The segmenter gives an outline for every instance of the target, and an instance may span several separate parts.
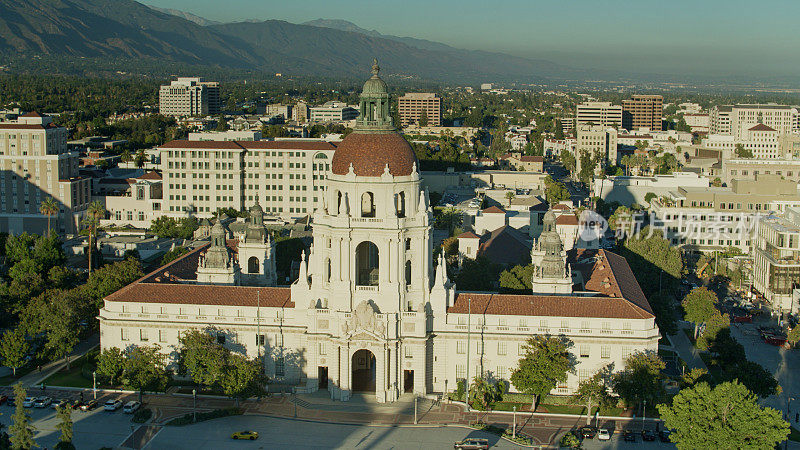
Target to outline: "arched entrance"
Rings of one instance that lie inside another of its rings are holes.
[[[356,284],[362,286],[378,286],[379,274],[379,254],[378,247],[373,243],[369,241],[363,241],[356,248]]]
[[[357,392],[375,392],[376,388],[376,360],[373,353],[366,349],[362,349],[355,352],[352,358],[352,391]]]

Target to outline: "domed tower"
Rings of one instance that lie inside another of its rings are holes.
[[[300,278],[292,287],[292,299],[298,309],[306,309],[310,323],[321,323],[310,316],[325,313],[325,325],[332,319],[335,330],[316,329],[316,333],[332,340],[338,349],[336,374],[328,388],[334,398],[347,399],[351,390],[358,390],[360,371],[372,370],[377,401],[390,401],[397,398],[404,373],[418,373],[403,385],[413,386],[414,392],[425,393],[426,306],[431,294],[433,270],[431,232],[431,211],[427,194],[422,190],[418,163],[412,147],[395,129],[389,114],[390,98],[386,84],[379,76],[379,65],[374,60],[371,77],[364,84],[354,131],[339,143],[333,156],[322,208],[315,211],[313,217],[313,246],[308,257],[301,262]],[[317,364],[332,364],[328,358],[318,354]],[[400,370],[402,358],[417,353],[412,363],[410,358]],[[309,366],[313,366],[315,355],[309,354]],[[414,337],[402,335],[413,330]],[[311,371],[309,380],[318,374]]]
[[[242,284],[257,286],[267,286],[276,284],[275,249],[263,223],[263,211],[256,197],[256,203],[250,208],[248,222],[239,240],[238,247],[238,252]]]
[[[198,263],[197,278],[197,283],[202,283],[232,285],[237,284],[238,280],[236,267],[227,244],[227,232],[222,223],[219,217],[211,230],[211,246],[202,254]]]
[[[534,267],[534,272],[532,276],[532,290],[534,294],[568,294],[572,292],[572,277],[566,261],[566,256],[561,239],[556,229],[556,217],[553,211],[549,210],[543,217],[543,231],[533,247],[531,254],[532,263]]]

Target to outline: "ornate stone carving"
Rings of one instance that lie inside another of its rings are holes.
[[[378,336],[384,336],[385,332],[385,324],[378,319],[377,313],[372,305],[366,301],[362,301],[355,309],[352,313],[350,318],[342,325],[343,334],[353,334],[358,331],[365,331]]]

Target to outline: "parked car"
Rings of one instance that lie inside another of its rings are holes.
[[[53,400],[49,397],[43,396],[38,398],[37,398],[35,402],[34,403],[34,407],[39,408],[45,408],[51,404]]]
[[[463,450],[489,450],[489,443],[487,439],[475,438],[469,438],[464,440],[460,441],[454,443],[454,449]]]
[[[98,402],[95,400],[91,400],[82,404],[79,408],[83,411],[89,411],[94,409],[98,406]]]
[[[1,405],[7,401],[9,400],[8,396],[6,395],[0,395],[0,405]]]
[[[84,402],[78,399],[75,400],[70,403],[70,406],[73,410],[78,409],[80,409],[84,404]]]
[[[671,442],[670,438],[671,432],[671,431],[667,429],[663,429],[659,431],[659,438],[661,442]]]
[[[59,407],[66,408],[67,408],[71,407],[70,403],[68,399],[62,399],[60,400],[52,403],[52,408],[55,409]]]
[[[604,428],[602,428],[598,430],[597,436],[598,440],[606,440],[606,441],[611,439],[611,434],[609,430]]]
[[[597,434],[597,430],[595,427],[591,426],[584,426],[579,429],[579,431],[580,435],[585,439],[593,439]]]
[[[116,400],[108,400],[104,405],[104,410],[109,411],[115,411],[122,407],[123,405],[122,401],[118,399],[114,399]]]
[[[254,440],[258,438],[258,432],[252,431],[240,431],[238,432],[234,432],[231,436],[232,439],[237,440]]]
[[[625,442],[636,442],[636,435],[633,431],[627,430],[625,432],[624,430],[623,438]]]
[[[23,402],[23,407],[28,408],[29,408],[33,407],[36,401],[36,398],[34,397],[26,397]]]
[[[141,403],[137,401],[129,401],[129,402],[125,404],[123,408],[123,412],[128,414],[133,413],[139,409],[141,405]]]
[[[654,431],[650,429],[646,429],[642,430],[642,437],[643,441],[648,441],[648,442],[657,440],[656,439],[656,435]]]

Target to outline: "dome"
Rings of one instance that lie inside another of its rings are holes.
[[[418,165],[416,157],[409,143],[400,135],[396,132],[380,133],[364,133],[354,132],[346,136],[337,147],[332,159],[332,173],[336,175],[347,175],[351,164],[357,176],[380,177],[383,173],[387,165],[392,176],[410,176],[414,171],[414,167]]]
[[[362,94],[388,94],[388,88],[386,84],[382,79],[375,75],[374,75],[366,81],[364,85],[362,90]]]

